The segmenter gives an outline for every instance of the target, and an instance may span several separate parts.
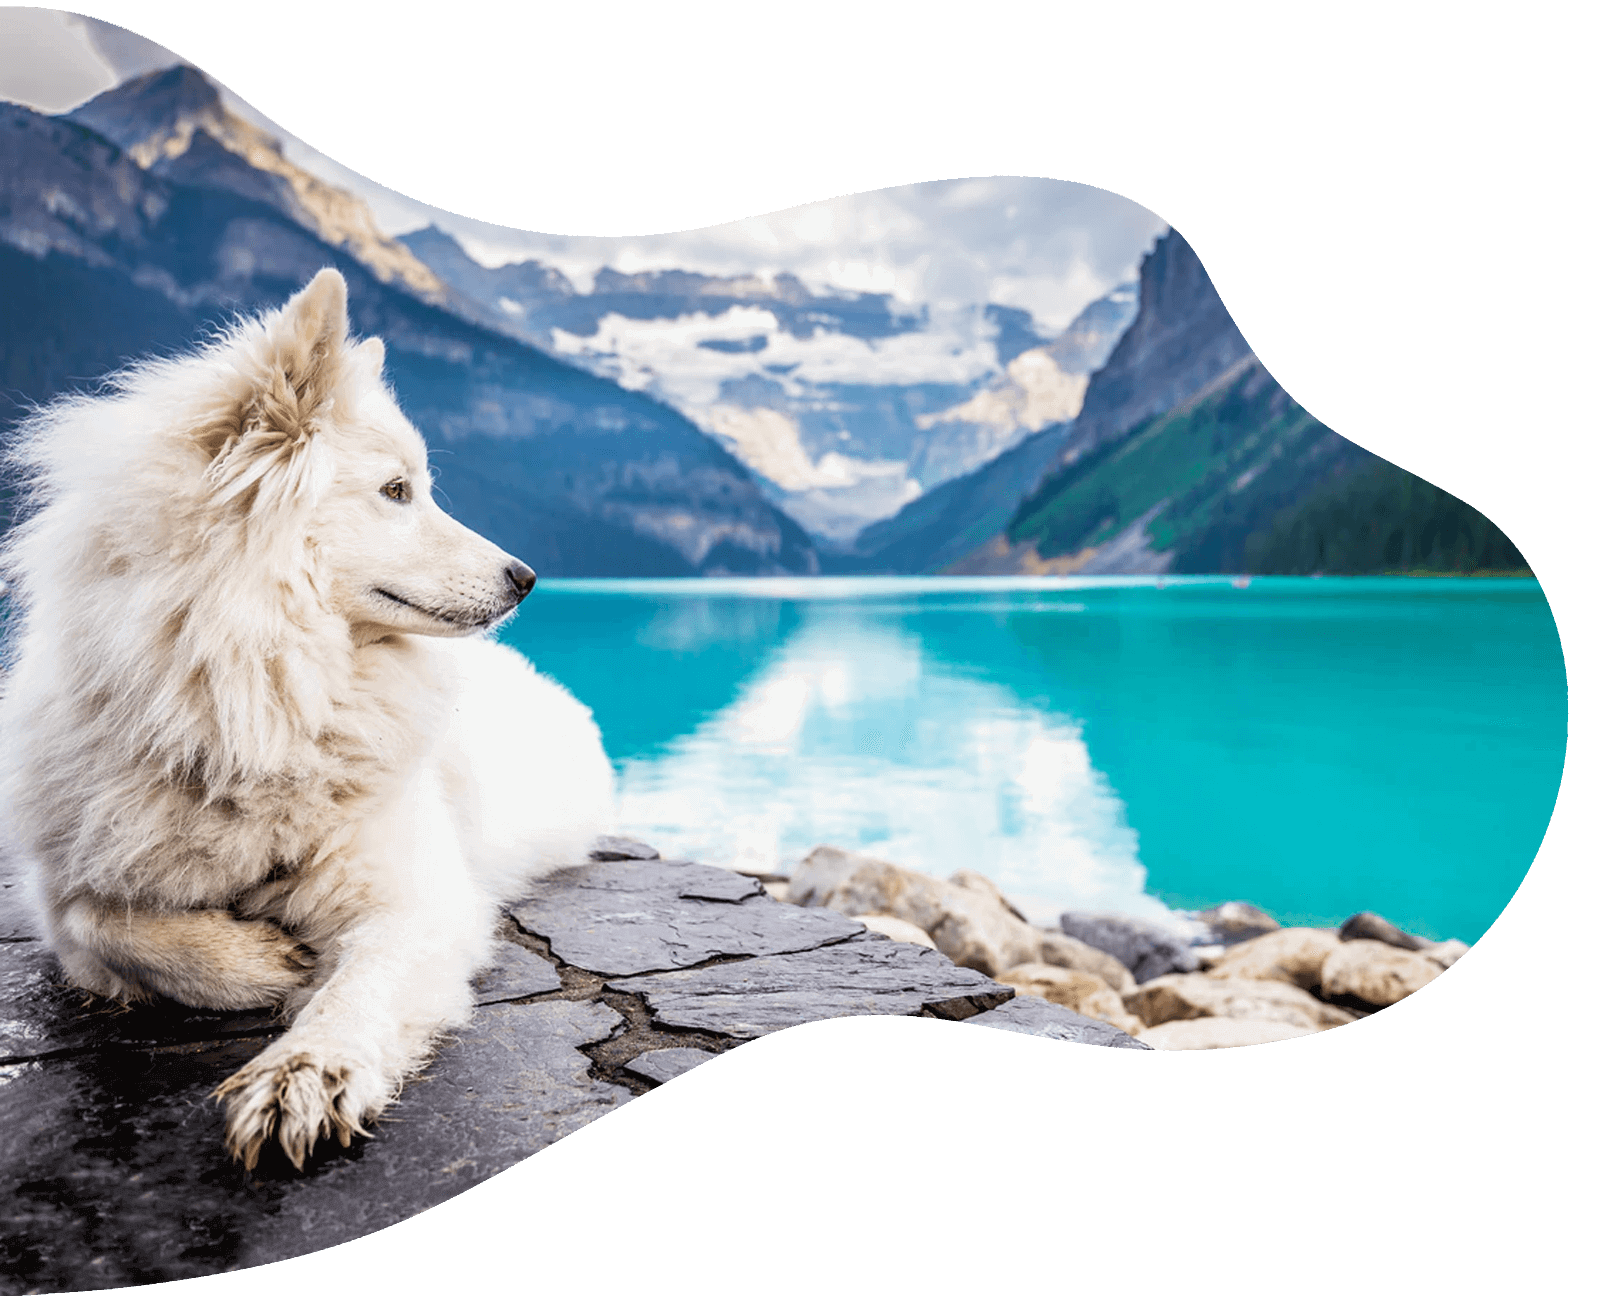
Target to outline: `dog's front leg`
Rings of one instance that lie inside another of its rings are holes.
[[[469,979],[491,946],[494,910],[487,896],[473,884],[438,783],[430,778],[408,788],[405,800],[367,823],[346,855],[320,869],[309,888],[320,892],[319,908],[350,915],[323,949],[322,961],[331,963],[284,1035],[218,1088],[227,1105],[226,1144],[232,1154],[253,1168],[263,1145],[275,1138],[298,1169],[320,1137],[336,1136],[344,1145],[394,1097],[407,1076],[424,1062],[439,1031],[467,1020],[472,1008]]]

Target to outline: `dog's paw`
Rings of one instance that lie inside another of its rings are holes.
[[[332,1136],[348,1148],[353,1134],[370,1135],[362,1125],[376,1115],[387,1101],[389,1091],[378,1072],[353,1060],[297,1046],[285,1039],[268,1049],[220,1085],[214,1096],[227,1104],[225,1143],[230,1154],[251,1170],[256,1166],[263,1146],[275,1138],[292,1164],[299,1170],[319,1139]]]

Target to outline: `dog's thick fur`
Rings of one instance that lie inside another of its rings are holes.
[[[470,1016],[470,977],[489,954],[498,906],[541,870],[580,859],[609,821],[613,777],[588,711],[510,650],[476,635],[512,611],[534,579],[528,568],[443,513],[431,499],[425,446],[382,381],[383,345],[348,339],[345,281],[327,269],[285,305],[187,356],[135,365],[95,395],[63,399],[26,422],[12,460],[30,504],[0,556],[10,589],[9,660],[0,698],[0,825],[24,863],[47,936],[73,984],[127,1002],[159,995],[209,1009],[279,1005],[293,1022],[280,1038],[225,1083],[227,1147],[250,1166],[274,1136],[298,1167],[320,1137],[364,1131],[445,1028]]]

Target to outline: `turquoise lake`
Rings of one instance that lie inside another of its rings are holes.
[[[1257,903],[1286,923],[1329,925],[1367,908],[1427,937],[1478,940],[1531,866],[1552,812],[1566,749],[1566,678],[1555,624],[1535,581],[1484,579],[1255,579],[1242,589],[1219,579],[916,579],[544,580],[503,636],[592,707],[619,777],[620,827],[675,857],[783,869],[823,842],[863,851],[942,877],[963,866],[988,874],[1036,921],[1069,906],[1159,915],[1236,898]]]

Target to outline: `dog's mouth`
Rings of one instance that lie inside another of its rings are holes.
[[[374,594],[402,607],[409,609],[435,621],[459,628],[476,630],[490,625],[498,619],[498,614],[474,617],[465,617],[460,614],[426,606],[407,599],[387,589],[373,587]]]

